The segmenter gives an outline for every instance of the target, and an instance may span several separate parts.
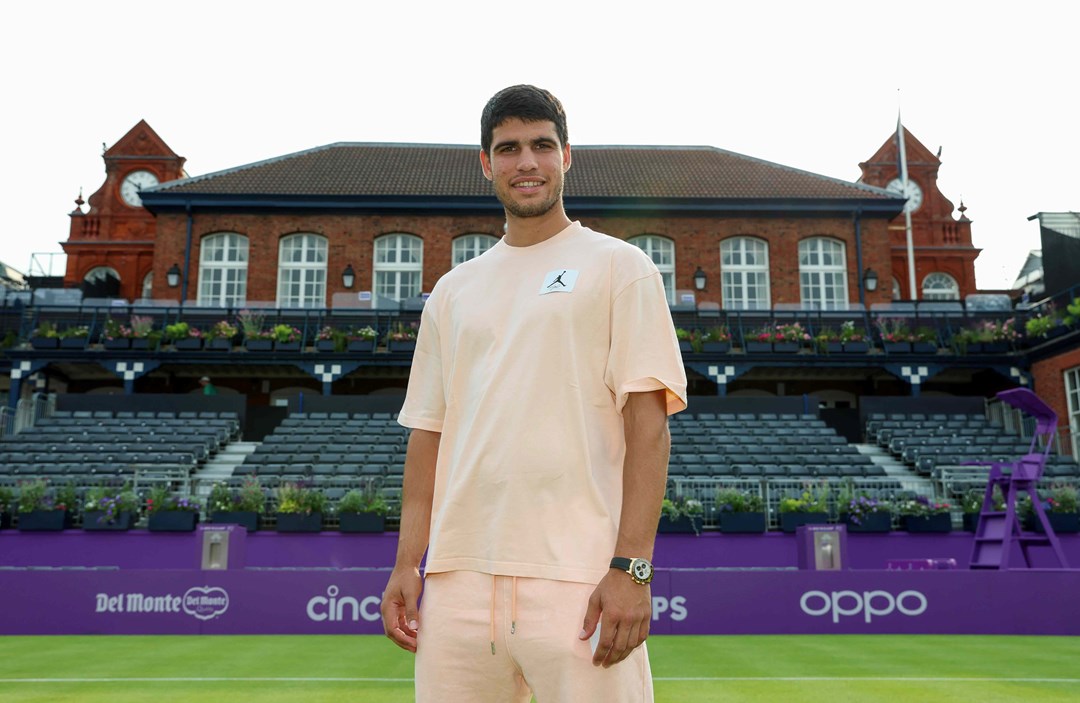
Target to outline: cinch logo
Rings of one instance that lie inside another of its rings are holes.
[[[201,620],[209,620],[219,616],[226,612],[229,604],[229,597],[226,591],[219,587],[194,587],[185,592],[182,600],[184,612]]]
[[[928,604],[926,596],[920,592],[912,590],[905,591],[896,596],[881,590],[865,591],[861,594],[854,591],[845,590],[832,592],[828,594],[822,591],[810,591],[803,594],[800,600],[800,607],[806,614],[817,617],[822,616],[831,612],[833,623],[838,623],[841,616],[849,617],[863,614],[866,623],[871,623],[873,616],[885,616],[897,611],[904,615],[912,617],[919,616],[926,611]]]
[[[661,614],[670,611],[670,619],[676,621],[681,621],[687,618],[688,612],[685,606],[686,602],[686,598],[681,596],[675,596],[669,599],[655,595],[652,599],[652,620],[659,620]]]
[[[359,601],[355,597],[348,596],[337,598],[340,590],[335,584],[327,588],[327,596],[317,596],[310,599],[307,604],[306,612],[309,619],[316,622],[328,621],[333,622],[349,621],[358,622],[362,617],[365,621],[372,622],[382,619],[379,607],[382,599],[375,596],[369,596]]]

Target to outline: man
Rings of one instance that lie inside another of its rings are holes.
[[[201,377],[199,382],[204,395],[216,395],[218,392],[216,388],[212,383],[208,376]]]
[[[386,634],[400,647],[416,653],[416,700],[485,702],[528,701],[652,701],[652,683],[645,646],[651,618],[651,556],[665,486],[670,440],[665,416],[685,408],[685,377],[659,271],[639,249],[568,220],[562,202],[563,180],[572,160],[562,105],[549,92],[530,86],[513,86],[497,93],[486,106],[481,121],[481,166],[506,212],[506,236],[483,255],[460,265],[439,280],[424,308],[406,399],[398,421],[412,429],[407,451],[397,560],[384,593],[382,611]],[[425,579],[418,570],[427,549]]]

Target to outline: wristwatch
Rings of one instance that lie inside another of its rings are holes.
[[[610,568],[614,568],[628,573],[633,581],[638,584],[643,585],[649,584],[653,578],[654,572],[653,565],[647,560],[643,558],[636,558],[614,557],[610,563]]]

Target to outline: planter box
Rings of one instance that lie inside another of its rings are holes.
[[[131,340],[128,338],[118,338],[114,339],[102,339],[102,347],[107,350],[127,350],[131,348]]]
[[[896,353],[900,354],[912,352],[912,346],[910,342],[884,342],[883,347],[886,353]]]
[[[680,351],[684,353],[691,353],[693,350],[691,342],[687,340],[679,340],[678,342]]]
[[[73,527],[72,515],[66,511],[54,510],[47,511],[34,511],[19,513],[17,526],[20,531],[59,531]]]
[[[349,340],[347,344],[347,351],[351,352],[372,353],[374,352],[376,345],[376,340]]]
[[[249,351],[272,351],[274,347],[274,343],[273,340],[267,339],[247,339],[244,343],[245,348]]]
[[[71,337],[60,339],[60,349],[79,350],[83,350],[87,348],[88,344],[88,338],[84,337]]]
[[[673,521],[666,516],[661,515],[657,530],[658,533],[681,533],[700,534],[702,520],[702,516],[693,516],[691,517],[683,516]]]
[[[232,339],[218,338],[210,339],[205,340],[204,349],[216,351],[231,351],[233,347]]]
[[[130,338],[130,348],[133,350],[141,350],[146,351],[156,349],[159,343],[159,339],[143,338]]]
[[[1080,533],[1080,513],[1063,513],[1047,512],[1046,515],[1051,527],[1056,534],[1067,534]],[[1033,527],[1035,532],[1043,533],[1042,524],[1033,518],[1034,522]]]
[[[748,341],[745,344],[745,349],[747,353],[751,353],[772,352],[772,342]]]
[[[780,522],[781,530],[786,533],[795,533],[797,528],[802,525],[813,524],[828,524],[829,513],[803,512],[789,512],[780,514]]]
[[[921,516],[905,516],[903,519],[905,529],[910,533],[946,533],[952,531],[952,519],[950,514],[938,514],[937,515]]]
[[[777,353],[797,353],[800,348],[800,344],[796,342],[775,342],[772,346],[773,351]]]
[[[767,529],[766,515],[762,512],[720,512],[719,517],[720,530],[724,533],[764,533]]]
[[[963,531],[975,533],[979,523],[980,515],[977,513],[965,513],[963,516]]]
[[[135,515],[128,511],[123,511],[117,514],[114,521],[110,522],[105,520],[105,511],[86,511],[83,515],[83,524],[82,526],[84,531],[126,531],[132,528],[135,521]]]
[[[184,339],[178,339],[173,341],[173,345],[176,350],[201,350],[203,346],[203,340],[200,338],[186,338]]]
[[[341,513],[339,516],[339,530],[343,533],[379,533],[385,531],[385,517],[375,513]]]
[[[731,347],[730,342],[705,342],[702,346],[702,351],[705,353],[728,353]]]
[[[5,513],[0,513],[0,529],[10,529],[12,517],[10,513],[3,512]]]
[[[985,342],[982,346],[982,352],[990,354],[1006,354],[1009,350],[1009,344],[1005,341],[994,341],[992,342]]]
[[[31,337],[29,341],[33,349],[41,350],[58,349],[60,340],[59,338],[51,337]]]
[[[315,350],[322,352],[332,352],[336,351],[336,341],[332,340],[315,340]]]
[[[843,342],[843,351],[846,353],[855,353],[864,354],[869,352],[870,346],[868,342],[864,341]]]
[[[861,524],[857,524],[852,521],[850,515],[846,513],[840,513],[840,521],[846,525],[849,533],[883,533],[891,531],[892,527],[892,512],[877,512],[866,515],[861,518]]]
[[[914,342],[912,345],[914,353],[921,354],[937,354],[938,350],[938,344],[931,342]]]
[[[275,341],[273,347],[275,351],[286,352],[297,352],[301,350],[302,343],[300,341],[286,342]]]
[[[194,531],[199,521],[199,512],[184,510],[164,510],[149,515],[148,528],[150,532],[190,532]]]
[[[230,511],[226,512],[215,512],[211,514],[211,522],[217,524],[237,524],[245,527],[248,532],[253,532],[258,531],[261,525],[261,516],[259,513],[244,511]]]
[[[322,512],[316,513],[276,513],[276,531],[280,533],[310,533],[321,532],[322,528]]]
[[[827,354],[831,354],[842,353],[844,350],[844,346],[841,342],[835,341],[828,341],[825,342],[821,351]]]
[[[415,340],[401,341],[395,341],[391,340],[388,344],[388,351],[393,352],[414,352],[416,344]]]

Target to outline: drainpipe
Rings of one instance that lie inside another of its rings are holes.
[[[862,250],[861,233],[861,208],[857,208],[853,216],[857,259],[857,278],[859,298],[859,303],[865,308],[866,303],[865,298],[865,285],[863,279],[864,270]]]
[[[186,230],[185,255],[181,286],[181,307],[186,302],[187,296],[191,256],[193,232],[193,215],[190,201],[186,206],[185,210],[187,215]]]

